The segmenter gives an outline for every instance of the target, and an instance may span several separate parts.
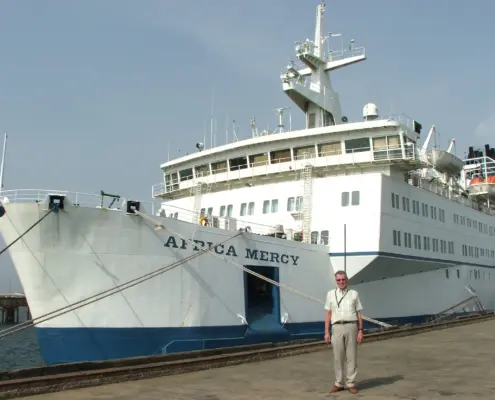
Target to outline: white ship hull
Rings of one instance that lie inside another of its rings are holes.
[[[196,252],[193,245],[183,241],[172,232],[208,245],[227,241],[215,250],[220,257],[204,254],[142,283],[88,305],[40,323],[36,327],[38,342],[46,364],[151,355],[264,342],[271,342],[322,337],[324,330],[324,314],[322,304],[285,289],[270,285],[265,302],[248,287],[248,274],[225,260],[252,267],[269,278],[322,301],[327,291],[334,287],[334,273],[339,266],[332,266],[330,254],[328,246],[314,245],[252,234],[205,227],[169,218],[152,217],[166,226],[164,230],[155,231],[149,222],[136,215],[129,215],[122,211],[72,206],[66,198],[64,210],[50,215],[10,248],[10,253],[26,294],[33,318],[38,318],[176,262]],[[418,322],[470,297],[464,285],[471,284],[486,308],[493,306],[493,293],[487,281],[472,281],[467,268],[456,266],[449,268],[451,279],[445,279],[445,269],[374,281],[353,285],[360,293],[365,309],[365,315],[386,322]],[[0,232],[9,244],[47,213],[48,202],[5,204],[6,213],[0,220]],[[382,256],[352,255],[346,258],[346,269],[355,271],[377,260],[393,260]],[[416,261],[418,271],[430,269],[427,261]]]
[[[148,355],[261,342],[319,337],[323,334],[323,309],[321,304],[305,299],[290,291],[269,285],[266,305],[248,287],[248,274],[220,258],[206,253],[152,279],[96,302],[36,325],[37,336],[42,355],[47,364]],[[169,230],[198,241],[217,244],[240,232],[202,227],[168,218],[152,217],[162,222],[166,229],[156,232],[151,224],[138,216],[119,211],[69,206],[66,201],[65,210],[50,215],[9,249],[24,290],[34,319],[176,262],[196,252],[192,245],[172,235]],[[312,245],[246,233],[242,233],[216,249],[221,256],[240,264],[253,267],[269,278],[323,300],[326,292],[333,287],[333,274],[326,247]],[[47,203],[19,203],[5,205],[6,213],[0,220],[0,231],[6,243],[10,243],[46,213]]]

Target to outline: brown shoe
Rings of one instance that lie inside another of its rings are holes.
[[[355,394],[357,393],[357,389],[354,387],[349,387],[348,390],[350,393]]]
[[[334,393],[340,391],[341,391],[345,388],[337,386],[334,385],[329,391],[329,393]]]

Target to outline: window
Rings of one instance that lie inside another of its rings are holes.
[[[341,206],[344,207],[348,206],[349,204],[349,192],[342,192],[341,195]]]
[[[300,211],[302,208],[302,203],[303,197],[301,196],[297,196],[299,197],[289,197],[287,201],[287,211],[291,211],[289,212],[296,211]]]
[[[442,253],[446,253],[447,251],[447,242],[444,240],[440,240],[440,252]]]
[[[451,240],[448,244],[448,253],[450,254],[454,254],[454,242],[452,241]]]
[[[403,196],[402,199],[403,211],[410,212],[410,203],[409,198],[407,198]]]
[[[401,232],[396,230],[393,230],[393,244],[396,246],[401,246]]]
[[[327,230],[323,230],[325,231],[321,231],[320,238],[320,244],[324,245],[328,245],[329,241],[329,231]]]
[[[428,237],[424,237],[424,250],[429,251],[430,249],[430,238]]]
[[[443,209],[439,209],[439,219],[441,222],[445,222],[445,211]]]
[[[404,239],[405,247],[410,248],[412,248],[412,242],[411,237],[412,239],[411,233],[404,233]]]
[[[273,199],[271,203],[271,212],[274,213],[278,212],[278,199]]]
[[[278,199],[274,199],[272,200],[265,200],[263,203],[263,214],[274,213],[278,212]]]
[[[240,209],[240,216],[245,216],[247,212],[247,203],[242,203]]]
[[[467,256],[468,254],[467,249],[467,245],[463,244],[462,247],[462,256],[468,257]]]
[[[412,203],[412,209],[414,214],[419,215],[420,215],[419,206],[419,201],[415,200],[413,200]]]
[[[220,207],[220,217],[224,217],[225,216],[226,206],[224,206],[224,205]]]
[[[392,207],[393,208],[400,209],[399,199],[399,195],[395,193],[391,193]]]
[[[294,211],[295,209],[295,198],[293,197],[289,197],[287,200],[287,211]]]
[[[430,206],[431,214],[431,218],[436,220],[437,218],[437,208],[433,206]]]
[[[417,249],[421,250],[421,236],[416,234],[414,236],[414,248]]]
[[[358,191],[352,191],[351,194],[351,204],[354,205],[359,205],[360,201],[360,192]]]
[[[439,251],[438,240],[439,239],[433,238],[432,241],[432,248],[433,252],[437,252]]]
[[[207,218],[211,219],[213,216],[213,207],[209,207],[207,210]]]
[[[337,155],[342,153],[342,146],[340,140],[339,142],[335,142],[320,144],[318,144],[318,155],[321,157]]]
[[[318,240],[319,232],[317,231],[312,231],[311,234],[311,244],[318,244]]]
[[[206,210],[205,208],[201,208],[200,212],[200,216],[205,216]]]
[[[345,140],[345,151],[347,154],[368,151],[370,151],[370,139],[368,138],[356,138],[358,139],[353,139]]]
[[[232,217],[233,213],[233,205],[228,205],[227,208],[227,217]]]
[[[445,271],[446,277],[448,280],[449,276],[449,270],[447,269]]]
[[[248,215],[254,215],[254,208],[255,204],[254,202],[250,202],[248,206]]]

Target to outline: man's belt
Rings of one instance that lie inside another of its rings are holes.
[[[334,324],[347,324],[354,323],[354,325],[357,321],[355,320],[353,321],[338,321],[331,323]]]

